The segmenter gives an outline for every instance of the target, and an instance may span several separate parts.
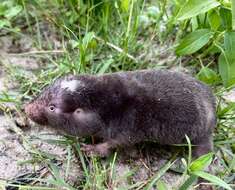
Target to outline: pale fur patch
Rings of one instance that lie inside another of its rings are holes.
[[[213,110],[211,106],[208,102],[204,101],[203,102],[204,106],[206,110],[206,115],[207,113],[206,117],[207,115],[207,126],[208,128],[212,126],[209,125],[211,125],[214,118],[214,115]]]
[[[66,81],[62,81],[61,84],[61,88],[72,92],[76,91],[77,88],[82,85],[83,86],[82,82],[78,80],[69,80],[71,81],[64,80]]]

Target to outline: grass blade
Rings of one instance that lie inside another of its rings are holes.
[[[225,182],[221,179],[215,176],[205,172],[201,171],[194,171],[193,174],[209,181],[216,185],[217,185],[224,188],[228,190],[232,190],[232,188]]]
[[[158,172],[159,173],[157,173],[152,177],[151,182],[147,185],[148,186],[144,188],[144,190],[148,190],[152,189],[152,188],[156,183],[167,171],[174,163],[176,161],[173,161],[175,158],[177,154],[175,154],[172,159],[168,162],[167,163],[166,165],[161,168]]]
[[[180,190],[186,190],[196,181],[198,177],[195,175],[191,175],[184,183],[179,189]]]

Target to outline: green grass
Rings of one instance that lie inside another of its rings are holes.
[[[30,57],[37,59],[41,67],[28,76],[22,68],[0,61],[1,66],[7,73],[8,80],[19,81],[18,94],[10,92],[0,92],[0,108],[9,116],[12,112],[6,103],[13,102],[13,111],[20,112],[21,105],[40,92],[42,88],[58,77],[70,73],[78,74],[83,73],[100,74],[114,72],[122,70],[133,70],[151,68],[156,69],[161,68],[184,67],[190,70],[199,78],[210,83],[218,99],[218,125],[215,131],[215,155],[225,169],[222,173],[219,169],[215,176],[209,175],[200,171],[194,171],[191,166],[195,164],[191,159],[191,148],[187,160],[183,159],[184,168],[181,175],[182,182],[174,189],[188,189],[198,176],[204,177],[214,184],[228,188],[229,183],[234,189],[235,153],[235,105],[222,98],[229,88],[224,84],[218,71],[218,54],[208,54],[200,50],[194,54],[186,56],[181,55],[175,56],[175,48],[182,51],[179,47],[185,48],[185,44],[177,45],[180,41],[193,27],[189,20],[179,21],[175,17],[185,1],[169,1],[125,0],[121,1],[115,0],[70,0],[66,1],[60,0],[35,0],[29,1],[23,0],[15,1],[5,1],[6,10],[11,10],[12,16],[0,9],[0,18],[4,18],[0,25],[0,36],[13,36],[16,40],[26,35],[33,39],[33,45],[38,51],[22,52],[17,56]],[[32,156],[32,160],[27,161],[23,164],[45,163],[47,170],[55,177],[51,180],[47,179],[33,179],[38,181],[38,185],[11,185],[19,186],[24,189],[56,189],[61,186],[67,189],[119,189],[118,184],[123,181],[129,181],[129,186],[124,189],[150,189],[157,186],[158,189],[168,189],[166,184],[162,178],[176,160],[174,156],[158,171],[150,175],[148,179],[136,183],[132,180],[137,168],[133,167],[130,171],[117,178],[115,170],[119,157],[116,153],[107,158],[105,163],[99,158],[94,157],[88,158],[80,150],[79,142],[75,139],[66,136],[60,140],[40,139],[46,142],[55,143],[66,148],[67,153],[66,166],[66,174],[64,178],[59,173],[60,165],[54,163],[55,157],[32,146],[30,138],[16,128],[17,134],[21,137],[28,151]],[[70,170],[71,156],[75,155],[82,169],[83,178],[78,179],[78,186],[74,187],[65,179]],[[54,41],[49,38],[48,34],[53,34],[60,43],[60,49],[55,49]],[[222,33],[213,37],[220,48],[222,43],[221,38]],[[208,164],[204,159],[196,161],[196,165],[204,166]],[[0,180],[0,186],[4,187],[8,182]],[[211,158],[205,159],[211,162]],[[49,188],[48,184],[54,186]]]

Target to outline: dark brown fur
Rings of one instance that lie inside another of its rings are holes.
[[[183,143],[186,135],[190,138],[193,144],[198,145],[193,152],[197,156],[206,153],[212,150],[212,132],[216,125],[215,106],[215,99],[210,89],[205,85],[193,78],[184,74],[163,70],[142,70],[144,71],[122,72],[98,76],[86,75],[75,76],[71,75],[57,79],[53,84],[48,87],[34,100],[25,107],[26,114],[34,121],[43,125],[48,125],[54,128],[62,130],[71,135],[78,136],[88,136],[92,135],[103,139],[103,143],[95,145],[84,145],[83,150],[104,156],[108,154],[110,150],[119,146],[127,146],[146,141],[156,141],[161,144],[172,144]],[[75,91],[61,88],[62,81],[72,81],[73,79],[79,82]]]

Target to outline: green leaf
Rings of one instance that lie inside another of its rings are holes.
[[[217,54],[221,53],[221,49],[218,48],[215,44],[211,44],[207,49],[205,53],[204,51],[204,55],[210,55]]]
[[[223,83],[224,86],[226,87],[230,87],[234,85],[235,83],[235,60],[234,56],[231,55],[234,53],[226,51],[223,54],[222,52],[219,58],[219,73],[221,76]]]
[[[9,21],[10,20],[5,19],[1,19],[0,22],[0,29],[4,27],[4,26],[8,26],[9,27],[11,25]]]
[[[226,183],[221,179],[215,176],[205,172],[201,171],[194,171],[193,174],[209,181],[210,182],[212,182],[214,184],[224,188],[228,190],[232,190],[232,188]]]
[[[198,23],[198,28],[208,28],[209,30],[210,26],[207,18],[207,13],[204,13],[200,14],[197,16],[193,18],[197,18],[196,19]]]
[[[208,17],[208,18],[211,29],[216,31],[219,27],[221,25],[220,18],[220,17],[216,10],[211,10],[210,12],[209,10]]]
[[[199,23],[197,17],[193,17],[190,21],[192,27],[192,31],[194,31],[198,29],[199,27]]]
[[[224,30],[231,30],[232,28],[232,15],[231,11],[225,8],[221,7],[219,11],[221,19],[222,25]]]
[[[70,40],[69,41],[69,42],[72,47],[72,49],[74,49],[78,47],[79,47],[79,41],[77,41],[72,39]]]
[[[179,45],[176,48],[176,54],[179,55],[186,55],[191,54],[199,50],[200,49],[209,42],[210,38],[213,36],[214,32],[213,32],[208,29],[198,29],[184,37],[181,41]]]
[[[82,44],[85,51],[91,43],[92,41],[95,37],[95,36],[94,32],[90,32],[86,34],[82,40]]]
[[[235,0],[231,0],[231,6],[232,20],[232,30],[235,31]]]
[[[5,13],[5,17],[7,18],[11,18],[17,15],[22,11],[22,7],[20,5],[16,5],[16,6],[9,8]]]
[[[226,32],[224,38],[224,45],[225,51],[221,53],[220,57],[219,58],[219,72],[222,78],[224,86],[226,87],[230,87],[234,85],[235,83],[235,53],[234,55],[235,49],[235,32]]]
[[[127,12],[129,9],[130,0],[122,0],[121,3],[121,8],[125,11]]]
[[[202,170],[207,167],[209,166],[212,161],[213,155],[213,153],[210,153],[203,155],[198,158],[191,163],[189,168],[191,172],[192,171],[197,171]]]
[[[157,189],[160,190],[167,190],[170,188],[167,188],[166,184],[161,180],[160,179],[157,183]]]
[[[180,190],[188,190],[191,185],[196,181],[198,177],[195,175],[191,175],[183,184],[179,189]]]
[[[0,4],[0,16],[4,16],[6,11],[7,11],[7,6],[6,6],[2,4]]]
[[[234,110],[235,110],[235,102],[229,102],[227,106],[225,108],[218,110],[218,114],[217,112],[218,118],[220,118],[224,116],[228,113]]]
[[[160,15],[160,11],[158,7],[154,6],[151,6],[147,8],[147,14],[149,17],[156,18]]]
[[[207,67],[203,67],[199,72],[196,77],[200,80],[206,83],[207,84],[213,84],[219,81],[219,77],[216,73],[216,72],[211,69]]]
[[[198,15],[202,13],[204,13],[220,5],[220,3],[218,1],[214,0],[188,0],[180,10],[177,16],[178,20],[182,20],[186,19],[191,18]]]
[[[167,164],[163,166],[158,172],[158,173],[155,174],[152,178],[150,182],[147,186],[147,187],[144,188],[144,190],[148,190],[152,189],[152,188],[155,184],[167,171],[167,170],[175,163],[171,161],[174,159],[171,159],[170,161],[166,163]]]
[[[90,178],[89,171],[88,171],[84,157],[81,151],[80,144],[78,143],[74,146],[75,148],[75,149],[77,152],[79,156],[82,166],[86,179],[87,182],[91,181],[88,179]]]
[[[235,49],[235,32],[227,32],[225,33],[224,42],[225,50],[231,52],[232,54],[233,55],[234,55]]]
[[[109,68],[114,61],[113,59],[107,59],[109,60],[105,61],[99,69],[98,74],[104,74]]]

